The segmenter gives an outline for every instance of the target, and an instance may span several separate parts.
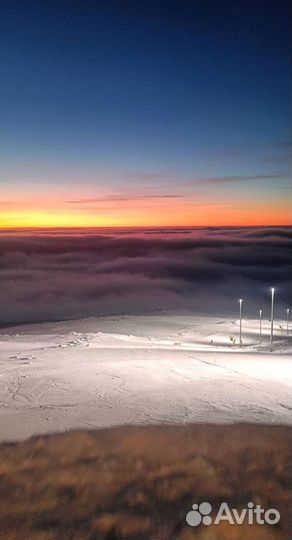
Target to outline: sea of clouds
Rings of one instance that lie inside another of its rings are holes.
[[[200,228],[196,229],[107,229],[28,231],[17,232],[3,231],[0,237],[0,325],[84,317],[94,315],[142,313],[170,309],[190,311],[195,314],[208,314],[237,316],[238,298],[244,298],[244,311],[250,316],[256,316],[260,307],[269,315],[270,287],[276,286],[276,315],[283,318],[291,300],[291,231],[287,228]]]

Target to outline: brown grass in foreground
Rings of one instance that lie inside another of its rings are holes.
[[[95,540],[99,539],[168,540],[174,539],[227,540],[290,540],[291,479],[291,440],[289,427],[242,425],[188,425],[179,426],[123,427],[93,432],[74,432],[66,434],[36,437],[24,442],[1,445],[0,453],[0,540]],[[217,525],[190,527],[186,524],[185,517],[192,504],[209,501],[215,510],[222,501],[227,501],[232,508],[243,509],[250,500],[266,508],[276,508],[282,513],[279,525],[248,525],[234,526],[227,523]]]

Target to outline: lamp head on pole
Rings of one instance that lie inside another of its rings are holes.
[[[241,304],[243,300],[244,299],[239,299],[239,303]]]
[[[275,290],[275,288],[273,287],[271,288],[272,296],[274,294]]]
[[[259,310],[260,315],[262,315],[262,309]]]
[[[290,310],[291,309],[287,308],[287,315],[289,315]]]

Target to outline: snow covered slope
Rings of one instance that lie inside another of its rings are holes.
[[[238,320],[191,316],[169,312],[150,315],[92,318],[76,321],[48,323],[2,329],[0,335],[0,440],[14,440],[28,437],[32,434],[126,424],[206,422],[249,422],[289,424],[291,420],[291,337],[287,336],[285,321],[275,323],[275,336],[273,352],[269,352],[269,321],[263,321],[263,341],[259,343],[258,320],[243,320],[243,347],[238,347]]]

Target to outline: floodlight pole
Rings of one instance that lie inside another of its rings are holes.
[[[273,332],[274,314],[274,295],[275,289],[273,288],[271,288],[271,324],[270,341],[270,352],[272,352],[273,340]]]
[[[260,344],[262,341],[262,309],[259,310],[260,320]]]
[[[289,316],[290,310],[291,309],[287,308],[287,336],[289,333]]]
[[[241,348],[242,345],[242,301],[244,300],[240,299],[239,298],[240,314],[240,331],[239,344]]]

